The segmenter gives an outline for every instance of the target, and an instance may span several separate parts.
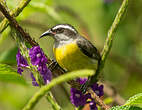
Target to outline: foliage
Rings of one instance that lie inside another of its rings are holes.
[[[141,108],[132,106],[115,106],[117,107],[113,107],[109,110],[141,110]]]
[[[125,105],[132,105],[130,106],[141,105],[142,107],[142,93],[138,93],[140,94],[137,94],[132,97],[130,97],[130,99],[126,101]]]
[[[123,106],[119,106],[113,107],[109,110],[141,110],[142,108],[142,93],[138,93],[140,94],[137,94],[129,98]],[[140,108],[140,106],[141,106],[141,107]]]

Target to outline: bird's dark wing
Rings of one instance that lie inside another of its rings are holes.
[[[80,36],[77,40],[77,44],[81,51],[87,56],[93,59],[100,61],[101,57],[98,50],[97,49],[91,42],[83,37]]]

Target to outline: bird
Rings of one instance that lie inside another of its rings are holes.
[[[92,69],[96,71],[98,65],[101,59],[100,53],[99,52],[95,46],[87,39],[81,35],[79,33],[72,25],[68,24],[58,24],[50,28],[41,35],[40,38],[44,37],[45,36],[51,36],[54,40],[53,53],[56,61],[59,65],[60,67],[69,72],[71,71],[83,69]],[[84,84],[86,88],[87,88],[89,81],[88,79],[88,83]],[[87,78],[89,79],[93,79],[91,75],[91,78]]]

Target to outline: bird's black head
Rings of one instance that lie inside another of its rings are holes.
[[[40,36],[40,38],[44,36],[48,36],[46,35],[51,36],[57,41],[67,41],[73,39],[75,39],[77,37],[78,33],[74,27],[68,24],[60,24],[58,25],[57,25],[49,29],[44,33]]]

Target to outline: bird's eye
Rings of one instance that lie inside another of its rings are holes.
[[[53,31],[52,27],[51,30],[52,31]]]
[[[60,28],[56,30],[56,33],[62,33],[64,30],[61,28]]]

